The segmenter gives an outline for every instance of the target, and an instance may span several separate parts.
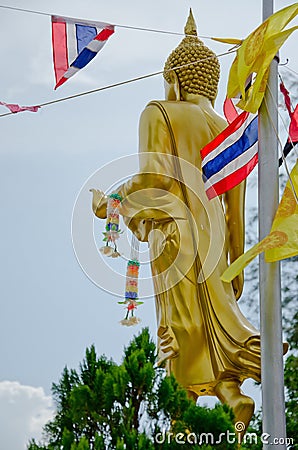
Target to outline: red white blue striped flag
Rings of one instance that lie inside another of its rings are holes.
[[[76,19],[56,16],[52,16],[52,34],[53,54],[54,68],[56,80],[56,84],[55,89],[60,86],[71,77],[90,62],[102,48],[109,38],[114,32],[114,26],[109,24],[99,22],[83,21]]]
[[[237,185],[246,178],[256,165],[258,160],[258,120],[257,115],[244,111],[238,115],[234,121],[230,124],[211,142],[201,149],[202,167],[203,177],[206,193],[209,199],[222,194]]]

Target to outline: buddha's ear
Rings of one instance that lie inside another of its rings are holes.
[[[173,70],[172,69],[169,73],[171,79],[171,83],[173,86],[174,94],[175,92],[176,101],[180,101],[181,96],[180,91],[180,85],[178,77],[175,71]]]

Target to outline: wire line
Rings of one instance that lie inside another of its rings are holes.
[[[134,30],[150,32],[164,34],[182,36],[193,36],[182,33],[170,31],[154,29],[139,27],[117,24],[110,24],[115,26],[115,27]],[[16,11],[23,12],[40,15],[51,17],[53,14],[32,10],[22,8],[6,6],[7,5],[0,5],[0,8]],[[206,39],[212,39],[212,37],[206,36],[198,36],[198,37]],[[69,17],[69,19],[76,20],[80,21],[78,20],[84,21],[84,19],[76,19]],[[59,15],[55,14],[55,16],[61,17]]]
[[[282,67],[281,65],[281,68],[289,71],[293,73],[298,76],[298,72],[294,70],[287,66],[283,65]]]
[[[46,13],[38,11],[31,10],[20,8],[3,5],[0,5],[0,8],[11,10],[17,11],[30,13],[35,14],[47,16],[51,16],[51,14]]]
[[[54,100],[36,105],[35,106],[41,107],[48,106],[53,104],[58,103],[75,98],[95,93],[123,85],[132,83],[141,80],[156,76],[161,74],[165,72],[170,72],[174,70],[198,64],[204,61],[218,57],[224,56],[235,52],[237,50],[232,50],[216,55],[178,66],[168,70],[162,70],[141,76],[130,79],[116,83],[108,85],[98,88],[80,93],[65,97]],[[0,118],[13,114],[17,113],[8,112],[7,113],[1,114]]]
[[[283,145],[281,141],[279,136],[278,131],[275,126],[271,114],[270,114],[266,98],[264,96],[264,100],[266,107],[267,113],[276,137],[277,137],[279,144],[281,149],[283,149]],[[287,174],[288,174],[289,179],[296,202],[298,205],[298,193],[296,192],[294,184],[285,158],[282,151],[283,162],[284,162]],[[276,103],[271,90],[269,86],[267,85],[268,90],[273,101],[275,108],[277,108],[278,115],[280,115],[277,104]]]

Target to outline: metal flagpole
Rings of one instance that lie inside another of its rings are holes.
[[[282,331],[280,268],[280,263],[266,263],[263,253],[260,257],[259,273],[260,279],[260,308],[262,376],[262,397],[263,431],[263,449],[272,449],[272,443],[276,449],[286,449],[285,439],[286,435],[283,363]],[[276,133],[278,126],[278,114],[277,110],[278,98],[278,62],[276,57],[271,64],[269,78],[265,96],[259,111],[259,178],[258,185],[259,207],[259,240],[263,239],[270,231],[279,200],[278,161],[278,140]],[[267,19],[273,12],[273,0],[263,0],[263,20]]]

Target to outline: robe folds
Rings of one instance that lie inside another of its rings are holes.
[[[219,278],[227,266],[228,255],[243,247],[243,205],[239,189],[235,188],[233,195],[227,196],[225,207],[222,198],[207,199],[202,178],[200,150],[227,126],[225,120],[215,112],[207,98],[200,96],[198,103],[182,101],[154,101],[148,104],[141,116],[139,130],[139,172],[117,190],[123,198],[121,212],[126,223],[139,240],[149,242],[152,275],[155,293],[158,334],[159,364],[165,363],[168,369],[185,388],[199,395],[214,395],[214,388],[219,381],[225,379],[237,379],[240,383],[247,378],[252,378],[260,382],[260,334],[244,316],[238,307],[232,283],[223,283]],[[227,210],[232,224],[229,230],[227,224]]]

